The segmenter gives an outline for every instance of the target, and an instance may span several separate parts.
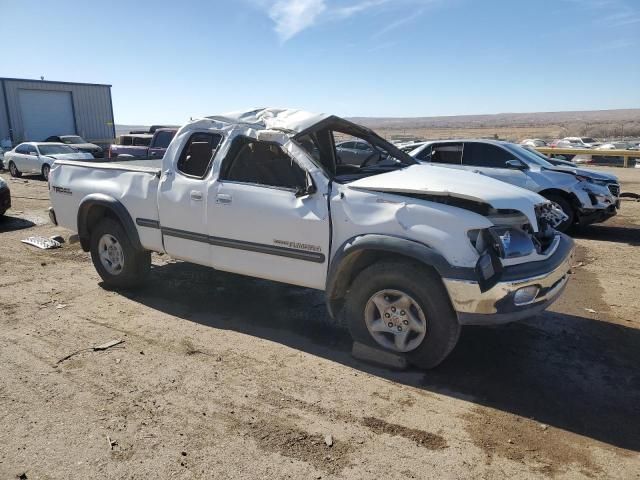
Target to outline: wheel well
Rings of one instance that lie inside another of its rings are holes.
[[[567,192],[563,190],[551,188],[543,191],[539,192],[539,194],[546,198],[550,195],[558,196],[566,200],[576,209],[580,207],[580,202],[578,198],[572,193]]]
[[[354,252],[342,260],[342,264],[330,291],[326,292],[327,297],[326,299],[329,312],[332,316],[337,317],[344,304],[344,298],[355,278],[366,268],[375,263],[383,261],[393,261],[406,262],[414,264],[418,264],[423,268],[433,273],[435,278],[441,281],[436,269],[432,266],[408,255],[382,250],[368,249]]]
[[[100,220],[107,218],[113,219],[122,225],[122,222],[117,214],[112,209],[104,205],[97,204],[90,206],[87,212],[84,228],[82,229],[83,233],[80,237],[81,245],[84,251],[89,251],[90,245],[91,233]]]

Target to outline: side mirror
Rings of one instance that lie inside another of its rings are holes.
[[[528,170],[528,166],[519,160],[514,159],[506,161],[506,167],[510,169],[524,170]]]
[[[314,183],[311,177],[307,176],[307,182],[306,186],[302,187],[298,187],[295,192],[296,198],[299,198],[312,195],[317,192],[317,188]]]

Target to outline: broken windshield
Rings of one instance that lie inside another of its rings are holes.
[[[345,183],[369,176],[404,168],[410,165],[417,164],[415,160],[386,141],[370,130],[341,119],[334,118],[330,125],[324,125],[314,131],[306,132],[300,135],[296,139],[299,145],[306,150],[316,163],[320,165],[331,178],[340,183]]]

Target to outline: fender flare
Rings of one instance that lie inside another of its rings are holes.
[[[78,234],[83,251],[89,251],[91,234],[89,221],[91,220],[90,213],[93,207],[99,206],[109,211],[120,221],[135,249],[140,251],[144,250],[140,242],[138,231],[129,213],[124,205],[119,201],[109,195],[97,193],[87,195],[81,202],[78,209],[77,220]]]
[[[353,237],[343,243],[336,251],[332,258],[327,277],[325,292],[327,307],[331,316],[335,317],[338,308],[355,275],[372,262],[370,258],[364,265],[359,261],[364,253],[385,255],[390,254],[413,259],[424,265],[433,268],[441,278],[452,278],[476,281],[477,275],[474,268],[453,266],[438,252],[425,244],[405,238],[380,234],[367,234]]]

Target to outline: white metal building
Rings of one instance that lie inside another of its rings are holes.
[[[0,142],[9,138],[14,145],[23,141],[41,141],[52,135],[63,135],[76,134],[93,143],[109,143],[115,136],[115,131],[111,93],[111,85],[8,78],[0,78]]]

